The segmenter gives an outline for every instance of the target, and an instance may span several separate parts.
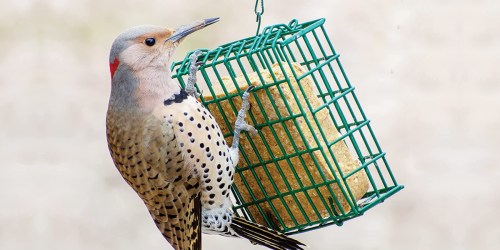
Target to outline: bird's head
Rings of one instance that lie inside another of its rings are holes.
[[[181,26],[175,29],[149,25],[139,26],[129,29],[118,36],[113,43],[110,54],[110,66],[112,79],[116,72],[120,70],[120,65],[126,65],[129,70],[138,71],[148,67],[159,67],[167,69],[171,56],[178,45],[186,36],[194,32],[218,21],[220,18],[209,18]]]

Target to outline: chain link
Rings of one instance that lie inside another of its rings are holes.
[[[256,35],[258,35],[260,30],[262,16],[264,12],[264,0],[260,0],[260,11],[258,11],[259,0],[256,0],[255,7],[254,6],[254,11],[256,15],[256,22],[258,22],[257,28]]]

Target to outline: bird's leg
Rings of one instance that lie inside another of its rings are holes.
[[[195,50],[190,56],[190,66],[188,78],[187,83],[185,87],[185,91],[190,95],[196,98],[197,98],[201,95],[197,91],[195,85],[197,80],[196,78],[196,74],[199,66],[203,64],[202,62],[197,62],[199,56],[201,55],[202,51],[200,50]]]
[[[257,134],[257,130],[252,126],[248,124],[245,120],[246,114],[250,107],[249,103],[248,98],[250,94],[249,92],[254,88],[254,86],[250,86],[243,94],[242,99],[242,105],[240,110],[239,110],[237,118],[235,122],[234,131],[234,135],[232,144],[231,148],[233,149],[237,149],[239,145],[239,139],[241,131],[246,131],[250,133],[253,135]]]

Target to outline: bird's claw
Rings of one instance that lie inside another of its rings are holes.
[[[256,86],[251,86],[247,88],[247,90],[243,93],[242,98],[242,105],[238,113],[236,121],[235,120],[233,143],[232,148],[237,148],[239,144],[239,138],[241,131],[245,131],[249,132],[252,136],[255,136],[258,132],[256,129],[245,121],[246,114],[247,112],[250,108],[250,104],[248,100],[250,93],[254,88]]]
[[[245,121],[237,121],[235,125],[235,131],[242,132],[240,131],[244,131],[248,132],[253,136],[254,136],[258,133],[257,129],[256,129]]]
[[[238,114],[238,118],[240,118],[240,113],[242,113],[242,117],[238,125],[238,120],[237,119],[235,126],[238,126],[240,131],[246,131],[250,133],[253,136],[257,134],[257,130],[246,122],[244,120],[246,113],[250,110],[251,106],[251,105],[248,100],[249,96],[250,96],[250,92],[252,92],[255,87],[254,85],[248,87],[245,91],[242,96],[242,106]]]
[[[200,97],[200,93],[198,93],[196,88],[195,85],[197,80],[196,79],[196,73],[199,67],[203,65],[205,63],[203,62],[198,62],[198,59],[202,52],[201,50],[196,50],[189,56],[190,64],[188,79],[187,83],[185,87],[185,91],[190,95],[196,98]]]
[[[250,94],[250,92],[252,92],[255,87],[256,86],[250,85],[245,91],[242,96],[242,110],[244,107],[246,112],[247,111],[249,110],[251,106],[248,101],[248,98]]]
[[[202,53],[201,49],[196,49],[198,50],[194,50],[190,56],[190,60],[194,60],[192,59],[196,60]]]

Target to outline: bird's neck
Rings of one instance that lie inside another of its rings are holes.
[[[126,110],[136,109],[138,111],[150,112],[159,105],[163,104],[164,100],[168,99],[174,95],[179,94],[181,89],[178,83],[171,78],[171,74],[169,70],[165,68],[161,69],[154,67],[148,67],[135,72],[128,76],[125,76],[123,81],[115,83],[112,90],[112,98],[120,107]],[[131,71],[124,71],[125,75]]]
[[[153,95],[157,95],[163,98],[170,97],[173,93],[177,93],[180,89],[179,84],[172,79],[170,71],[166,69],[161,69],[149,67],[142,70],[136,74],[139,82],[137,92],[137,94],[149,96]]]

